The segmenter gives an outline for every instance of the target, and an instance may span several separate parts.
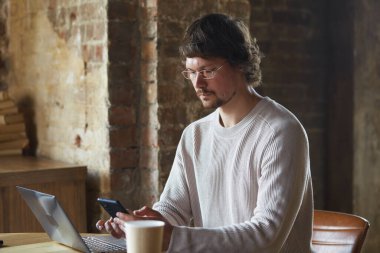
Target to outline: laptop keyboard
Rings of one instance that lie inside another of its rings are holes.
[[[101,239],[96,238],[96,236],[92,236],[94,237],[83,237],[83,241],[84,240],[86,244],[92,252],[125,252],[126,250],[125,246],[121,246],[117,244],[110,242],[105,241]],[[112,238],[111,236],[110,240]]]

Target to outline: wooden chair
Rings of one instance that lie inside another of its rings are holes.
[[[363,245],[369,226],[369,222],[363,218],[355,215],[337,212],[318,210],[314,210],[314,217],[312,241],[313,248],[316,253],[359,253]]]

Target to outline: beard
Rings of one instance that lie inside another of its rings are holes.
[[[226,96],[224,93],[222,97],[217,95],[215,92],[209,90],[203,89],[198,89],[196,92],[197,95],[201,101],[204,108],[209,109],[215,109],[226,104],[235,96],[236,92],[235,90],[228,98],[225,98]]]

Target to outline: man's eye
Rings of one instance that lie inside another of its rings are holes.
[[[211,70],[204,70],[203,69],[202,74],[204,77],[208,77],[208,76],[212,75],[213,71]]]

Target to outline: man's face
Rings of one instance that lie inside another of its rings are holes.
[[[242,71],[238,71],[236,67],[232,67],[225,59],[219,58],[212,58],[208,59],[197,57],[186,59],[186,70],[193,72],[191,81],[195,90],[197,95],[205,108],[215,108],[226,105],[229,101],[233,100],[236,95],[237,89],[237,81],[238,75],[241,76]],[[195,71],[203,71],[201,70],[211,71],[216,70],[214,78],[209,79],[205,79],[201,73]]]

